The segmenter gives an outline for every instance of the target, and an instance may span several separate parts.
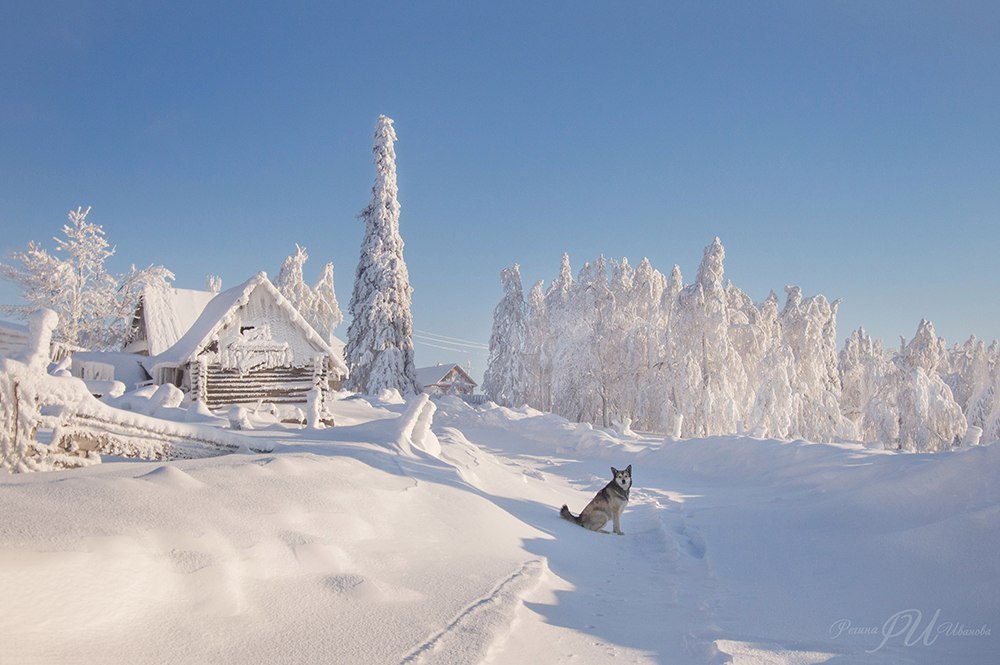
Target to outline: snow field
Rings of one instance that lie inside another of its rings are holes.
[[[0,477],[0,663],[246,663],[537,663],[990,663],[999,645],[995,636],[939,636],[930,646],[904,644],[904,638],[831,631],[838,621],[881,628],[893,614],[914,608],[923,612],[921,629],[939,609],[939,621],[1000,630],[998,538],[1000,531],[1000,448],[986,447],[936,455],[894,454],[852,446],[722,437],[674,442],[640,435],[625,438],[528,409],[472,408],[454,399],[435,400],[435,408],[386,400],[338,399],[333,405],[338,427],[322,430],[263,427],[242,433],[275,447],[272,453],[158,463],[116,461],[76,470]],[[559,505],[578,512],[610,478],[610,467],[632,464],[635,481],[621,536],[593,533],[558,518]]]

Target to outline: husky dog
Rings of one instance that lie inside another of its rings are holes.
[[[584,509],[579,516],[574,516],[569,510],[567,505],[563,505],[560,512],[561,517],[594,531],[601,531],[608,521],[612,519],[614,534],[623,535],[620,525],[621,515],[629,500],[629,493],[632,483],[631,472],[632,468],[630,464],[625,470],[618,470],[611,466],[613,480],[602,489],[597,494]]]

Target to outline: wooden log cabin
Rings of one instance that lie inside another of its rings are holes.
[[[208,302],[194,323],[169,349],[146,360],[143,364],[156,384],[171,383],[190,392],[211,409],[227,404],[284,403],[305,403],[308,391],[316,384],[325,388],[339,388],[348,373],[339,349],[332,348],[308,323],[261,272],[242,284],[218,294]]]

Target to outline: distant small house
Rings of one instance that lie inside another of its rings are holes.
[[[416,378],[423,391],[432,394],[450,394],[462,396],[471,395],[478,385],[459,364],[440,364],[435,366],[416,369]]]
[[[266,402],[302,403],[306,401],[306,393],[318,382],[337,389],[349,373],[339,353],[310,326],[290,302],[283,297],[262,272],[241,285],[217,294],[205,305],[197,318],[172,346],[144,360],[143,365],[156,384],[171,383],[191,392],[211,408],[227,404]],[[155,328],[161,320],[147,312],[143,314],[145,331],[141,336],[152,350],[159,335],[167,336]]]

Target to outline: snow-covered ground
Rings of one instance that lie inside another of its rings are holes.
[[[1000,446],[929,455],[889,453],[851,446],[725,437],[682,441],[618,436],[526,409],[472,408],[454,399],[418,406],[351,399],[336,401],[337,428],[319,430],[273,427],[244,433],[274,442],[274,452],[162,463],[118,461],[71,471],[0,476],[0,663],[607,663],[993,663],[1000,646]],[[610,478],[610,467],[632,464],[635,482],[621,537],[590,532],[557,517],[563,502],[577,513]]]

